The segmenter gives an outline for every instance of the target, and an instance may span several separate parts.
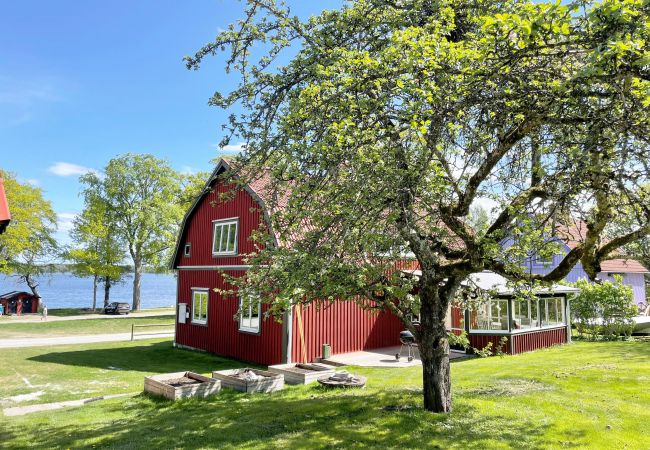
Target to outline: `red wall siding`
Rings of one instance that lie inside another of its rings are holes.
[[[547,347],[568,342],[567,341],[567,331],[566,327],[536,331],[525,333],[516,334],[511,337],[511,341],[512,353],[515,354]]]
[[[464,310],[457,306],[452,306],[451,309],[451,320],[452,328],[457,329],[464,329],[463,321],[464,319]]]
[[[232,199],[226,201],[220,200],[219,193],[230,192],[230,187],[221,182],[214,187],[214,191],[205,196],[195,210],[192,217],[187,220],[185,234],[181,240],[179,254],[179,266],[236,265],[246,264],[241,256],[228,256],[212,257],[212,220],[239,218],[238,233],[238,254],[254,253],[255,248],[249,237],[252,232],[260,227],[263,222],[263,215],[258,204],[248,192],[242,190],[238,191]],[[191,257],[183,257],[183,250],[186,243],[191,243]]]
[[[225,356],[266,365],[282,363],[282,325],[270,318],[262,321],[260,334],[241,333],[238,329],[238,322],[233,319],[238,309],[238,300],[234,298],[224,298],[213,290],[209,291],[208,316],[208,326],[199,325],[191,323],[191,288],[204,288],[225,287],[222,275],[218,271],[208,270],[179,270],[178,275],[178,303],[187,303],[190,317],[185,324],[176,323],[176,343],[200,349]],[[228,271],[230,275],[239,276],[244,275],[245,271]]]
[[[472,334],[470,333],[468,337],[470,342],[471,347],[481,350],[486,347],[488,343],[492,342],[493,349],[493,353],[494,353],[498,344],[503,336],[499,335],[494,335]],[[511,353],[511,336],[506,336],[508,339],[507,343],[502,347],[502,351],[506,353]]]
[[[538,330],[525,333],[519,333],[506,336],[509,340],[503,349],[506,353],[515,354],[526,352],[549,347],[567,342],[567,334],[566,327],[562,327],[545,330]],[[499,335],[474,334],[470,333],[469,338],[471,346],[478,349],[482,349],[491,341],[495,347],[503,336]]]
[[[327,343],[331,345],[333,354],[399,345],[399,332],[403,330],[404,326],[398,318],[388,312],[371,312],[363,309],[353,301],[335,301],[334,303],[323,305],[319,312],[314,304],[304,307],[301,314],[303,322],[305,344],[308,363],[321,356],[323,344]],[[294,310],[293,319],[292,346],[292,362],[302,362],[303,354],[297,314]]]

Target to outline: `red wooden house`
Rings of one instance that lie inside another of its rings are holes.
[[[249,237],[254,230],[269,226],[264,181],[257,181],[240,189],[226,200],[221,198],[220,193],[232,192],[233,187],[217,177],[229,168],[228,162],[221,159],[201,194],[184,217],[173,260],[173,267],[178,273],[177,300],[177,313],[175,346],[198,349],[242,360],[268,365],[312,360],[321,356],[322,344],[329,344],[333,354],[399,345],[399,333],[404,327],[398,318],[388,312],[370,312],[349,301],[338,301],[317,311],[313,306],[285,312],[282,323],[263,317],[267,305],[252,305],[240,311],[241,300],[234,298],[224,298],[213,288],[231,288],[224,285],[223,272],[233,276],[244,276],[249,268],[242,255],[254,252],[254,246]],[[462,328],[463,311],[450,311],[448,328]],[[416,261],[402,261],[397,268],[407,271],[417,269]],[[501,333],[492,333],[496,338],[496,344]]]
[[[322,344],[331,344],[332,354],[399,345],[399,332],[404,328],[399,320],[389,312],[370,313],[351,302],[338,302],[318,310],[307,306],[298,313],[287,311],[281,323],[271,319],[262,320],[266,305],[253,306],[238,314],[241,300],[223,297],[212,288],[225,288],[222,273],[243,277],[249,268],[241,255],[253,252],[255,248],[249,237],[255,229],[268,226],[262,182],[253,183],[240,190],[228,201],[220,201],[219,194],[233,189],[216,178],[229,167],[227,161],[221,160],[207,183],[206,188],[185,216],[174,255],[173,268],[178,272],[176,345],[203,350],[238,359],[267,365],[309,360],[321,356]]]

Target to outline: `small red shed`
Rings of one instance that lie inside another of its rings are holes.
[[[3,307],[3,315],[9,315],[13,314],[20,315],[27,313],[34,313],[38,312],[40,298],[30,293],[22,291],[13,291],[0,295],[0,303]]]

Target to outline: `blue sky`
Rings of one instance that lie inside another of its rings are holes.
[[[218,156],[217,144],[222,137],[221,126],[228,113],[208,106],[206,101],[216,89],[232,85],[236,79],[226,75],[220,58],[210,58],[199,71],[188,71],[181,60],[184,55],[192,54],[240,16],[244,5],[236,0],[196,0],[189,2],[152,0],[96,2],[63,0],[59,1],[1,0],[2,12],[0,16],[0,167],[16,174],[21,180],[40,186],[59,216],[59,237],[64,241],[72,219],[82,206],[79,196],[78,176],[88,170],[100,170],[111,157],[128,152],[149,153],[168,160],[176,169],[185,171],[210,170],[212,159]],[[312,1],[289,0],[299,15],[308,15],[339,4],[338,0]]]

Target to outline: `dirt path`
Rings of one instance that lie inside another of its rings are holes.
[[[126,397],[130,397],[140,394],[136,392],[137,393],[132,393],[108,395],[77,400],[57,402],[44,404],[39,404],[16,407],[12,407],[3,409],[3,414],[8,417],[15,416],[19,416],[37,412],[59,409],[66,407],[76,407],[83,406],[90,403],[103,400]]]
[[[78,344],[123,341],[131,341],[131,332],[127,333],[118,333],[90,335],[67,336],[55,337],[26,338],[4,339],[0,342],[0,351],[4,348],[19,348],[39,346],[71,345]],[[162,330],[156,330],[149,333],[145,331],[140,331],[134,336],[134,340],[169,337],[173,337],[174,333],[173,329],[168,331]]]
[[[133,312],[128,315],[108,315],[101,313],[66,316],[48,316],[47,322],[76,320],[97,319],[113,319],[117,320],[121,319],[145,317],[165,316],[174,315],[174,309],[166,309],[164,310],[157,310]],[[23,323],[35,323],[44,322],[40,314],[28,314],[20,316],[3,316],[2,320],[0,320],[0,327],[4,324]]]

